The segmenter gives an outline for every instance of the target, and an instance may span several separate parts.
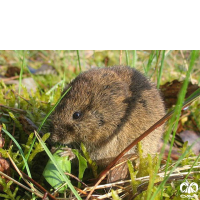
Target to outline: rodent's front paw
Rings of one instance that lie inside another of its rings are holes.
[[[72,151],[72,149],[66,146],[66,147],[61,148],[61,150],[64,150],[58,154],[62,157],[67,156],[69,157],[69,160],[71,160],[75,158],[75,155]]]

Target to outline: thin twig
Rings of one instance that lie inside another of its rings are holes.
[[[7,154],[13,166],[18,173],[22,178],[29,186],[30,187],[33,189],[30,191],[39,197],[42,198],[45,196],[43,195],[47,193],[47,195],[51,198],[49,199],[56,200],[56,198],[54,197],[45,189],[35,181],[32,179],[30,177],[20,170],[18,168],[8,153]],[[36,186],[43,192],[44,192],[44,194],[40,193],[36,188],[32,187],[34,186],[32,185],[33,183]],[[31,185],[28,181],[29,181],[32,183]]]
[[[88,185],[87,185],[77,177],[72,174],[65,172],[65,174],[75,179],[85,186],[88,187]]]
[[[18,185],[23,188],[32,193],[33,191],[29,188],[25,186],[19,182],[7,175],[1,171],[0,170],[0,175],[5,177],[6,178],[10,180],[14,183]]]
[[[30,105],[33,106],[29,101],[31,100],[28,100],[23,97],[21,97],[23,96],[17,93],[13,90],[11,90],[15,96],[19,97],[25,101]]]
[[[1,104],[0,103],[0,107],[1,107],[12,110],[12,111],[17,112],[24,114],[26,114],[26,111],[22,110],[23,109],[14,108]]]
[[[33,185],[29,183],[26,179],[26,177],[25,179],[21,172],[16,165],[13,160],[7,152],[7,155],[9,158],[13,166],[19,175],[21,178],[22,176],[22,178],[26,183],[32,190],[33,193],[40,197],[43,197],[43,195],[33,187]]]
[[[9,80],[14,80],[19,78],[19,75],[17,76],[6,78],[1,78],[0,80],[2,80],[4,82],[11,81]],[[23,75],[23,77],[26,77],[26,75]]]
[[[25,172],[20,171],[25,178],[31,182],[36,186],[40,189],[38,190],[40,190],[45,193],[47,193],[47,195],[51,198],[49,199],[55,200],[57,199],[48,192],[48,191],[35,181],[29,177],[29,176],[24,173]]]

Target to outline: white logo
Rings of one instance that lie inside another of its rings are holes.
[[[198,190],[198,184],[194,182],[190,183],[186,180],[186,182],[184,182],[180,185],[180,189],[182,193],[186,193],[186,195],[183,194],[179,197],[184,198],[189,198],[189,199],[195,196],[193,195],[189,195],[192,194],[193,194],[197,192]]]

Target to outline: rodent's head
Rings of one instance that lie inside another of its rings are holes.
[[[58,142],[64,144],[68,144],[74,142],[78,143],[82,142],[87,145],[101,145],[104,141],[108,140],[111,135],[118,129],[122,119],[126,112],[127,103],[124,101],[128,95],[127,86],[117,75],[116,73],[109,71],[105,69],[100,70],[96,69],[90,70],[81,74],[70,83],[65,90],[66,91],[70,86],[71,88],[64,98],[61,101],[54,112],[52,118],[53,126],[52,135],[51,139],[55,142]]]

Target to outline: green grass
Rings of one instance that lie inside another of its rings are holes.
[[[156,174],[160,166],[161,161],[165,146],[167,143],[168,142],[170,133],[173,131],[173,136],[171,141],[170,148],[168,156],[165,171],[165,175],[167,172],[167,170],[170,162],[170,158],[172,150],[172,146],[173,146],[178,125],[179,119],[181,114],[182,106],[184,102],[186,91],[188,86],[189,78],[190,75],[196,58],[197,51],[193,51],[191,56],[191,60],[188,71],[187,71],[185,80],[179,94],[177,102],[174,113],[172,117],[169,121],[169,124],[167,132],[164,139],[164,144],[165,144],[162,149],[159,159],[158,165],[156,167]],[[164,185],[169,177],[170,174],[168,174],[164,181],[162,183],[154,194],[152,195],[151,200],[153,200]],[[174,167],[171,171],[172,173],[174,169],[175,169],[184,157],[189,150],[187,150],[179,159],[175,165],[176,167]],[[150,199],[151,194],[150,193],[147,197],[147,199]],[[152,186],[153,188],[153,185]]]
[[[49,145],[41,142],[46,152],[38,152],[31,163],[27,163],[28,157],[34,152],[37,142],[35,138],[28,142],[29,134],[34,130],[24,130],[26,122],[19,120],[21,115],[25,116],[29,119],[38,127],[37,132],[47,133],[50,121],[49,116],[62,98],[61,93],[67,83],[78,75],[82,71],[86,70],[93,66],[101,67],[106,65],[110,66],[119,64],[120,56],[120,51],[0,51],[0,73],[3,74],[8,66],[18,66],[21,70],[19,76],[15,79],[19,81],[19,88],[16,92],[14,86],[5,84],[9,80],[0,81],[0,105],[8,106],[0,109],[0,121],[5,124],[7,129],[3,128],[2,132],[5,139],[5,144],[0,152],[5,156],[7,151],[17,163],[17,159],[21,159],[19,166],[21,170],[25,168],[29,176],[45,187],[46,190],[50,190],[50,186],[46,183],[42,177],[42,173],[49,156],[53,160],[48,149]],[[200,55],[198,51],[183,51],[182,53],[179,51],[131,51],[126,50],[122,52],[122,65],[129,65],[136,68],[150,78],[156,84],[158,88],[165,83],[176,79],[185,81],[179,95],[179,99],[175,109],[175,113],[167,125],[167,131],[165,139],[166,144],[170,134],[173,133],[170,150],[165,169],[171,173],[179,166],[182,166],[184,158],[188,159],[191,147],[185,147],[178,161],[171,161],[170,156],[181,111],[181,107],[183,103],[190,76],[200,84],[200,73],[199,69],[200,63]],[[170,175],[168,173],[158,186],[152,185],[157,178],[155,173],[149,167],[149,172],[151,176],[147,192],[145,191],[136,198],[156,199],[161,194],[166,194],[166,189],[169,196],[173,191],[169,188],[168,179]],[[188,121],[184,124],[191,124],[195,121],[197,125],[193,128],[200,131],[200,120],[199,116],[200,108],[200,103],[199,98],[189,107],[193,121]],[[27,67],[29,66],[38,69],[44,64],[51,65],[57,73],[49,75],[43,75],[31,74]],[[23,77],[32,77],[37,82],[36,86],[36,90],[31,92],[26,90],[22,84]],[[72,192],[80,199],[73,186],[63,173],[58,166],[58,170],[68,184]],[[22,196],[22,198],[28,198],[25,194],[25,190],[19,187],[17,194]],[[200,158],[193,161],[188,161],[192,166],[189,171],[194,171],[193,166]],[[13,169],[11,177],[15,179],[19,178],[16,172]],[[161,156],[157,164],[156,173],[160,168]],[[140,183],[132,177],[132,182],[134,179],[134,186]],[[115,199],[118,199],[117,193],[112,192]],[[136,172],[131,168],[132,173],[135,177]],[[10,146],[10,140],[13,141],[13,147]],[[179,182],[174,182],[175,186],[178,187]],[[148,162],[151,163],[151,158],[147,158]],[[184,64],[188,62],[188,69]],[[169,167],[173,163],[173,167]],[[18,107],[22,110],[17,110]],[[164,152],[163,148],[161,155]],[[15,93],[11,92],[13,89]],[[17,93],[21,96],[16,95]]]

